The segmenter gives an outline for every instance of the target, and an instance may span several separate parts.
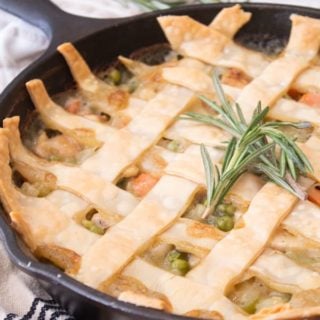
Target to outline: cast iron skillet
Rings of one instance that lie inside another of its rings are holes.
[[[107,65],[120,54],[127,55],[138,49],[159,43],[164,43],[165,39],[157,23],[155,18],[161,14],[187,14],[204,23],[209,23],[212,19],[225,5],[221,4],[190,6],[123,19],[93,19],[76,16],[65,13],[47,0],[0,0],[0,7],[41,28],[51,38],[51,43],[44,55],[18,76],[6,89],[0,96],[0,121],[6,117],[19,114],[23,124],[28,113],[33,107],[24,86],[25,82],[34,78],[41,78],[45,83],[48,90],[51,95],[64,91],[74,84],[64,59],[55,50],[56,46],[65,41],[72,41],[92,68],[96,69]],[[91,320],[110,319],[114,320],[143,319],[173,320],[186,319],[190,318],[173,315],[150,309],[144,308],[121,302],[86,286],[72,279],[53,266],[44,264],[35,260],[21,242],[11,227],[5,213],[0,208],[0,235],[4,242],[12,262],[25,272],[38,279],[52,296],[64,307],[79,320]],[[282,5],[262,4],[243,4],[244,9],[253,13],[252,20],[237,35],[236,40],[242,44],[260,49],[269,48],[276,48],[286,43],[290,28],[289,15],[295,13],[320,18],[320,11],[314,9]]]

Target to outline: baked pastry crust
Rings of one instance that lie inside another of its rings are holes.
[[[70,43],[61,44],[58,49],[65,59],[77,84],[78,92],[95,111],[88,114],[73,112],[53,100],[40,79],[30,80],[26,86],[43,125],[80,148],[87,155],[75,163],[47,159],[28,148],[21,138],[19,128],[19,117],[6,118],[0,131],[0,199],[13,224],[33,253],[39,257],[49,260],[83,283],[125,301],[178,314],[214,319],[295,319],[320,314],[320,301],[316,299],[320,289],[320,268],[317,263],[320,253],[319,205],[309,201],[300,201],[293,195],[276,185],[250,173],[243,175],[227,195],[237,206],[237,222],[232,231],[224,232],[212,225],[195,220],[190,212],[197,209],[196,200],[202,196],[206,181],[198,144],[204,144],[210,148],[208,153],[213,163],[218,165],[224,157],[220,147],[230,136],[221,129],[177,118],[185,111],[208,112],[196,96],[201,94],[210,98],[217,97],[210,76],[214,67],[229,73],[221,80],[228,99],[242,106],[245,118],[249,119],[258,102],[271,107],[268,116],[273,120],[310,121],[316,129],[309,139],[299,144],[315,170],[301,182],[306,189],[320,180],[320,142],[316,132],[320,122],[320,109],[312,108],[303,101],[295,101],[284,95],[292,89],[302,94],[320,90],[320,69],[316,61],[320,43],[320,20],[296,15],[291,16],[292,27],[288,45],[278,57],[272,57],[241,47],[233,42],[233,38],[239,29],[250,20],[251,15],[236,5],[220,12],[208,27],[186,16],[162,16],[157,19],[173,50],[184,57],[152,67],[122,56],[118,59],[142,84],[133,93],[123,86],[115,86],[102,80],[94,74],[76,48]],[[276,298],[276,303],[264,304],[252,314],[240,304],[236,289],[251,281],[252,290],[256,281]],[[190,255],[192,263],[184,276],[169,270],[163,260],[169,247]],[[51,190],[42,196],[29,194],[12,178],[17,171],[30,186],[36,185]],[[106,123],[97,120],[97,111],[112,120]],[[181,143],[170,149],[167,141],[177,141]],[[127,182],[126,189],[120,186]]]

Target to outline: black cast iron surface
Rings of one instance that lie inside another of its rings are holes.
[[[106,66],[115,59],[119,54],[128,55],[138,49],[166,41],[156,21],[156,16],[168,14],[186,14],[204,23],[209,23],[212,19],[225,5],[221,4],[189,6],[122,19],[93,19],[75,16],[62,11],[47,0],[0,0],[0,8],[12,13],[42,29],[50,37],[51,43],[45,54],[17,77],[0,96],[0,121],[9,116],[19,115],[23,124],[29,112],[34,108],[24,86],[25,82],[34,78],[40,78],[44,81],[50,95],[60,93],[73,86],[74,83],[64,59],[55,51],[56,45],[69,40],[74,43],[92,69],[96,70]],[[107,320],[150,319],[168,320],[191,319],[186,317],[177,316],[124,303],[88,287],[72,279],[53,266],[41,263],[35,260],[13,230],[4,212],[0,209],[0,235],[4,242],[11,259],[21,270],[40,280],[49,293],[79,320]],[[289,14],[294,13],[320,18],[320,11],[315,9],[273,4],[243,4],[244,9],[253,13],[252,20],[237,34],[236,41],[253,48],[262,50],[276,48],[285,44],[288,38],[290,29]]]

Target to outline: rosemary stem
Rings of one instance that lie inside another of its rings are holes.
[[[306,194],[297,182],[299,174],[305,174],[312,171],[311,164],[300,148],[296,145],[294,141],[285,135],[278,127],[291,126],[298,128],[305,128],[310,124],[304,123],[300,124],[287,122],[283,123],[271,122],[265,122],[265,118],[269,110],[268,106],[264,110],[259,102],[249,124],[245,120],[242,111],[239,105],[235,105],[235,111],[226,99],[219,81],[217,75],[214,79],[214,85],[221,104],[220,106],[216,103],[203,96],[199,98],[220,116],[215,118],[214,116],[194,113],[189,112],[184,119],[187,119],[204,123],[218,127],[227,131],[233,136],[229,142],[225,152],[221,170],[216,166],[214,171],[211,158],[206,150],[205,146],[201,145],[201,154],[205,169],[207,188],[207,199],[208,205],[202,216],[204,219],[214,212],[216,208],[223,200],[234,184],[243,173],[253,169],[255,173],[263,174],[270,180],[293,194],[302,200],[306,200]],[[281,149],[280,157],[276,153],[276,146]]]
[[[296,192],[298,197],[302,200],[307,200],[307,194],[296,181],[292,178],[291,174],[287,172],[285,175],[285,177],[287,181],[295,191]]]

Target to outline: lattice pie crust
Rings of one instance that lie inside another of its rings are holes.
[[[213,67],[232,68],[241,72],[250,80],[243,85],[223,84],[228,97],[241,105],[248,120],[258,102],[272,107],[268,117],[282,121],[309,121],[316,127],[320,125],[320,109],[287,98],[285,94],[292,88],[300,92],[320,91],[320,69],[317,57],[320,44],[320,20],[296,15],[291,16],[292,27],[288,44],[280,55],[272,57],[240,47],[232,39],[239,29],[250,20],[251,15],[237,5],[221,11],[208,27],[186,16],[163,16],[157,19],[173,50],[184,58],[152,67],[123,57],[119,58],[134,74],[145,81],[145,86],[130,94],[126,91],[127,106],[119,108],[111,99],[117,89],[97,78],[71,43],[64,43],[57,50],[63,55],[77,84],[79,92],[99,109],[115,119],[127,119],[123,126],[102,123],[95,119],[68,112],[50,98],[41,79],[30,80],[26,85],[37,111],[46,127],[60,132],[94,148],[94,152],[80,163],[73,164],[43,159],[33,153],[22,143],[19,130],[19,116],[5,119],[0,134],[0,195],[4,208],[32,251],[38,256],[62,263],[68,274],[89,286],[116,296],[121,300],[174,313],[213,319],[290,319],[320,314],[320,304],[293,305],[289,302],[267,307],[250,316],[226,296],[237,283],[255,277],[280,292],[308,295],[320,287],[320,273],[296,262],[283,253],[290,247],[320,248],[320,207],[308,201],[301,202],[291,194],[270,182],[266,183],[251,174],[244,175],[231,192],[244,206],[240,224],[230,232],[222,232],[215,227],[183,216],[198,192],[206,186],[199,148],[200,143],[208,145],[213,163],[220,163],[223,153],[216,147],[229,136],[219,129],[190,121],[178,120],[177,116],[188,110],[197,108],[197,94],[202,93],[214,98],[215,94],[210,75]],[[199,262],[184,276],[179,276],[147,261],[142,254],[157,243],[171,244],[197,258]],[[162,159],[163,163],[158,173],[158,181],[147,195],[138,197],[116,185],[130,168],[147,162],[155,157]],[[45,181],[54,186],[54,191],[43,197],[26,196],[12,181],[13,168],[29,181]],[[81,226],[79,218],[93,208],[108,217],[111,225],[102,236]],[[314,166],[313,181],[320,181],[320,139],[315,135],[300,145]],[[182,138],[190,142],[184,152],[176,153],[157,145],[160,138],[173,139]]]

